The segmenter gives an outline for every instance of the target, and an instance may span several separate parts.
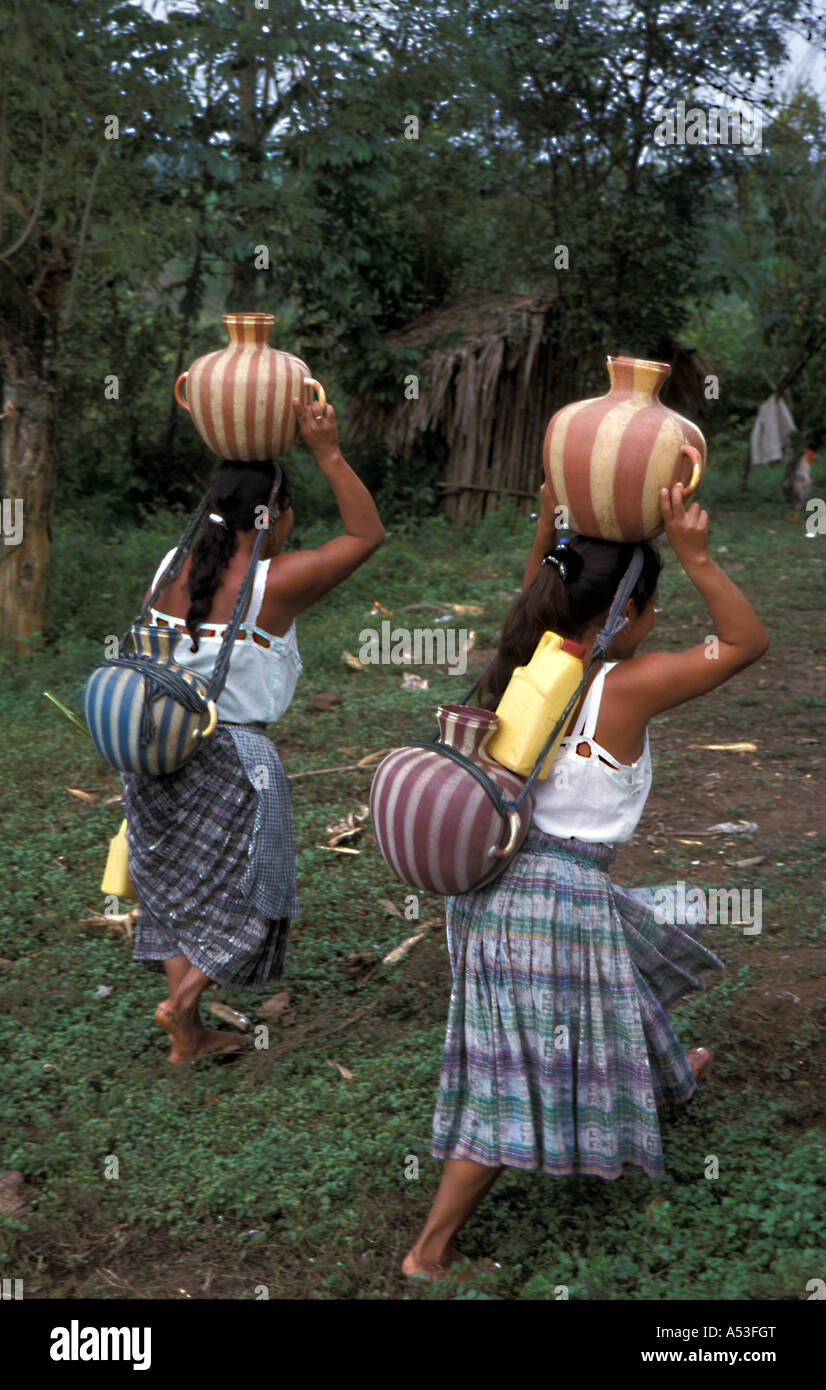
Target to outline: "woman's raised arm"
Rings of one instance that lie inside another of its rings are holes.
[[[385,532],[371,494],[341,455],[333,406],[328,405],[324,416],[319,419],[313,413],[314,405],[302,406],[296,397],[293,402],[303,439],[334,493],[346,534],[334,538],[315,549],[291,552],[279,558],[279,563],[271,565],[267,595],[277,596],[283,608],[288,608],[294,617],[361,566],[383,543]]]
[[[611,677],[615,693],[632,701],[637,719],[642,722],[656,714],[716,688],[763,655],[769,644],[768,636],[747,598],[711,557],[708,548],[708,514],[694,502],[686,511],[681,483],[670,491],[661,488],[660,499],[666,534],[684,570],[705,603],[715,631],[706,642],[679,653],[649,653],[622,664]]]

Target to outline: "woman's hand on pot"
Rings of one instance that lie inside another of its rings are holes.
[[[664,487],[660,489],[660,504],[667,537],[684,568],[708,558],[708,513],[695,502],[686,509],[683,498],[683,485],[678,483],[670,490]]]
[[[556,528],[556,505],[552,494],[548,486],[547,482],[543,482],[540,489],[540,510],[536,528],[545,536],[555,538]]]
[[[320,463],[324,457],[339,454],[339,438],[333,406],[328,403],[323,414],[319,415],[319,404],[316,400],[305,406],[297,397],[293,397],[293,404],[301,437],[312,455]]]

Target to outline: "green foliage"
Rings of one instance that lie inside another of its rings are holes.
[[[728,403],[728,427],[744,423],[772,388],[789,381],[788,395],[803,442],[817,447],[822,441],[826,391],[822,364],[826,347],[826,268],[822,252],[826,232],[826,116],[813,91],[797,88],[764,133],[764,154],[741,167],[737,175],[737,199],[710,232],[709,253],[722,286],[707,305],[698,305],[692,316],[693,333],[707,344],[721,375],[721,398]]]
[[[0,141],[4,151],[0,246],[17,237],[34,211],[29,237],[9,260],[16,288],[28,294],[46,272],[46,246],[68,258],[63,280],[48,281],[61,303],[58,436],[61,486],[73,503],[106,494],[134,508],[190,504],[213,462],[171,395],[176,373],[223,341],[217,320],[225,308],[274,310],[278,345],[306,356],[342,401],[368,387],[377,401],[392,404],[420,354],[388,346],[387,334],[421,312],[478,287],[554,295],[554,347],[573,394],[601,384],[605,351],[657,355],[682,331],[714,360],[724,388],[713,422],[720,442],[742,450],[743,425],[764,391],[762,371],[778,372],[807,346],[812,360],[795,387],[804,424],[816,432],[822,414],[822,113],[811,93],[800,92],[772,121],[760,159],[702,147],[660,149],[652,142],[658,111],[680,99],[731,102],[737,93],[772,104],[762,74],[782,62],[787,25],[796,21],[820,32],[806,0],[780,0],[771,8],[720,0],[692,11],[677,0],[623,4],[585,0],[561,10],[550,0],[434,7],[410,0],[383,10],[343,11],[334,3],[259,11],[240,0],[181,10],[100,0],[52,5],[15,0],[0,17]],[[393,519],[435,508],[438,449],[402,468],[367,445],[355,451]],[[20,321],[9,285],[0,294],[0,321],[12,341]],[[119,115],[119,139],[103,139],[104,121]],[[567,271],[555,264],[559,244],[571,253]],[[119,394],[106,396],[103,381],[115,375]],[[255,264],[262,246],[270,264]]]

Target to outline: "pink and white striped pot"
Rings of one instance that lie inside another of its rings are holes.
[[[274,315],[257,313],[223,315],[223,322],[229,337],[229,346],[199,358],[176,381],[174,391],[176,401],[191,414],[194,425],[208,446],[223,459],[242,461],[275,459],[289,449],[296,437],[297,423],[292,403],[294,395],[309,405],[316,390],[322,411],[327,403],[323,387],[311,376],[305,363],[291,354],[273,349],[267,343],[275,321]],[[186,382],[186,398],[182,392]]]
[[[521,808],[504,820],[481,785],[467,768],[429,746],[397,748],[378,766],[371,788],[370,809],[375,836],[383,857],[396,876],[412,887],[448,896],[475,890],[497,876],[517,851],[529,829],[534,805],[529,796]],[[495,783],[506,800],[516,798],[524,782],[487,756],[486,745],[499,723],[494,712],[470,706],[440,705],[437,711],[441,742],[464,754]]]
[[[574,531],[589,537],[632,542],[649,539],[663,531],[658,489],[683,481],[686,499],[698,487],[705,467],[706,443],[698,427],[658,401],[658,393],[671,372],[668,364],[623,357],[607,358],[611,389],[606,395],[571,403],[554,414],[547,427],[543,453],[545,477],[555,505],[567,508],[567,525]]]

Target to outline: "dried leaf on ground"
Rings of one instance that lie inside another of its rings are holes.
[[[693,744],[689,745],[689,747],[696,750],[715,751],[750,752],[754,752],[758,751],[758,746],[750,742],[736,742],[738,743],[718,744],[709,744],[705,745]]]
[[[113,937],[124,936],[131,939],[138,913],[137,907],[128,912],[110,915],[92,910],[89,916],[78,920],[78,925],[88,926],[103,927],[108,935]]]
[[[338,1071],[341,1077],[344,1081],[349,1082],[354,1079],[354,1074],[339,1063],[331,1059],[327,1059],[327,1065]]]
[[[68,787],[67,791],[70,795],[86,804],[95,804],[97,800],[97,796],[82,790]]]
[[[278,1019],[289,1008],[290,1000],[290,990],[282,990],[262,1003],[255,1011],[257,1018]]]
[[[24,1174],[17,1169],[0,1173],[0,1212],[13,1217],[23,1215],[30,1207],[32,1198],[36,1195],[36,1190],[25,1182]]]
[[[209,1004],[208,1011],[222,1021],[242,1032],[248,1031],[250,1027],[250,1020],[244,1015],[223,1002],[215,1001]]]
[[[366,669],[356,656],[345,649],[342,652],[342,657],[346,664],[352,669],[356,671],[362,671]]]
[[[362,767],[368,766],[375,761],[396,750],[390,748],[383,748],[365,755],[359,760],[357,766]]]
[[[318,712],[327,712],[333,707],[342,705],[344,702],[344,697],[335,692],[324,691],[314,694],[311,699],[308,706],[311,711]]]
[[[745,820],[741,820],[737,822],[726,822],[718,823],[708,828],[706,833],[734,834],[743,833],[751,833],[759,828],[756,823]]]
[[[355,984],[359,988],[365,984],[377,968],[380,962],[375,953],[367,948],[349,954],[345,962],[345,968],[352,977]]]
[[[418,942],[424,938],[426,932],[422,931],[408,938],[383,958],[383,964],[394,964],[399,962]]]
[[[379,904],[390,914],[403,919],[403,914],[396,904],[388,899],[384,898],[379,900]]]
[[[338,820],[331,819],[326,822],[327,848],[333,848],[339,846],[340,842],[353,839],[362,832],[369,817],[369,806],[362,804],[355,810],[350,812],[344,817]]]

